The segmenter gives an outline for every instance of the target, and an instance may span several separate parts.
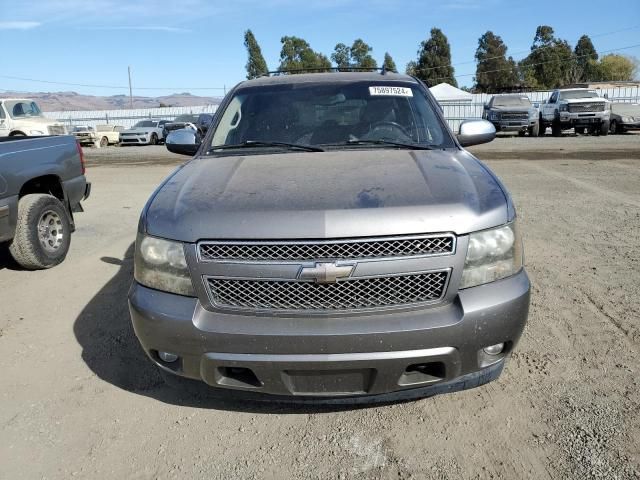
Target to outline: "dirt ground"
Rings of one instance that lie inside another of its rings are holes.
[[[621,138],[501,139],[473,150],[505,181],[518,207],[525,240],[527,268],[533,284],[531,312],[525,332],[501,379],[478,389],[416,401],[371,407],[301,407],[241,402],[211,396],[182,394],[164,386],[153,366],[144,357],[133,334],[126,305],[126,294],[132,275],[132,249],[139,212],[152,190],[180,159],[157,148],[110,148],[88,152],[93,192],[78,220],[68,261],[51,271],[21,272],[4,253],[0,253],[0,479],[133,478],[281,479],[286,478],[333,479],[343,478],[420,479],[627,479],[640,478],[640,153],[640,134]]]

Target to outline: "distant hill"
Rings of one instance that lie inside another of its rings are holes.
[[[130,104],[128,95],[100,96],[95,96],[79,94],[75,92],[1,92],[0,98],[6,98],[17,97],[34,99],[40,106],[43,111],[107,110],[129,108]],[[206,97],[198,96],[187,93],[178,93],[166,96],[154,97],[133,96],[133,108],[153,108],[163,106],[196,106],[220,103],[222,97]]]

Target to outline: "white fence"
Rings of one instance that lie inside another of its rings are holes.
[[[138,121],[146,119],[163,119],[172,120],[177,116],[183,114],[214,113],[219,105],[211,105],[184,107],[173,107],[92,111],[71,111],[45,112],[46,116],[60,120],[68,126],[77,125],[115,124],[130,127]],[[470,101],[440,102],[445,116],[451,128],[455,131],[463,120],[482,118],[484,104],[488,102],[493,95],[489,94],[474,94]],[[640,87],[620,87],[597,90],[601,96],[616,102],[640,102]],[[546,100],[550,95],[550,91],[524,92],[533,103],[540,103]]]
[[[186,114],[213,113],[217,110],[218,105],[213,104],[201,106],[175,107],[143,108],[139,109],[102,110],[92,111],[63,111],[45,112],[44,116],[64,122],[66,126],[83,125],[95,126],[99,124],[106,124],[121,125],[127,128],[133,126],[137,121],[148,119],[160,119],[173,120],[179,115]]]

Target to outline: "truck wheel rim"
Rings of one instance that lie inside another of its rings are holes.
[[[38,235],[41,244],[46,251],[52,253],[57,251],[62,244],[64,237],[64,229],[61,218],[56,212],[49,210],[42,214],[38,223]]]

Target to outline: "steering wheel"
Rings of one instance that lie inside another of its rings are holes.
[[[412,138],[410,133],[405,129],[405,127],[398,123],[393,121],[381,121],[371,125],[370,132],[371,132],[381,127],[391,127],[399,131],[406,137],[410,140]]]

